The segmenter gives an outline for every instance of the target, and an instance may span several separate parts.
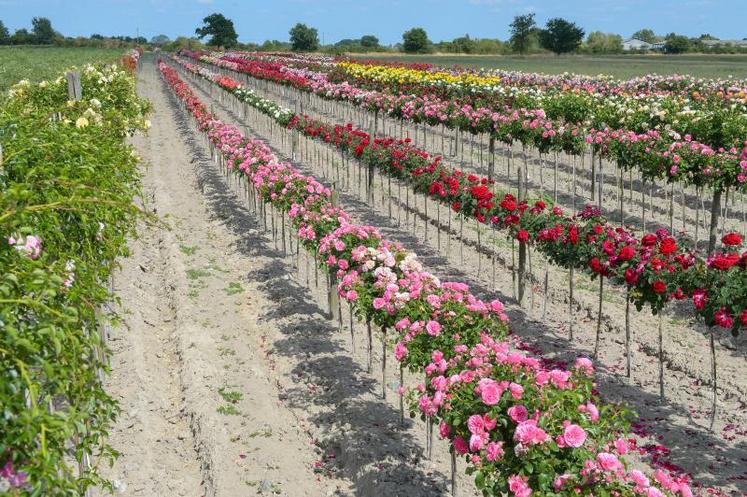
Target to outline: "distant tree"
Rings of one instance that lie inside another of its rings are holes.
[[[535,16],[534,12],[525,15],[515,16],[510,26],[511,30],[511,34],[510,43],[515,51],[523,55],[528,51],[531,41],[531,36],[533,31],[536,27]]]
[[[104,36],[100,34],[95,33],[90,36],[90,39],[95,40],[103,40],[104,38]]]
[[[26,28],[22,28],[15,31],[13,35],[10,38],[10,43],[14,45],[25,45],[34,43],[34,37]]]
[[[287,42],[283,42],[278,40],[265,40],[260,47],[260,51],[268,52],[281,51],[289,51],[291,48],[291,44]]]
[[[678,35],[674,33],[671,33],[666,36],[664,46],[664,50],[666,53],[675,54],[684,53],[688,51],[691,46],[691,42],[689,38],[682,35]]]
[[[360,40],[360,45],[367,49],[375,49],[379,48],[379,40],[376,36],[372,35],[363,35]]]
[[[34,17],[32,20],[32,30],[34,41],[38,44],[52,44],[57,36],[58,36],[52,27],[51,22],[48,18],[40,17]]]
[[[298,23],[289,31],[291,46],[293,51],[303,51],[305,52],[318,50],[319,45],[319,41],[317,29],[309,27],[302,23]]]
[[[8,30],[5,26],[3,22],[0,20],[0,45],[5,45],[10,43],[10,35]]]
[[[403,33],[403,48],[406,53],[424,53],[429,51],[431,43],[425,30],[419,27],[415,27]]]
[[[172,51],[176,51],[184,49],[191,50],[198,50],[204,48],[203,44],[201,42],[198,38],[191,38],[180,36],[174,40],[162,46],[162,50]]]
[[[170,38],[167,35],[161,34],[151,38],[150,43],[156,45],[160,46],[170,42]]]
[[[711,40],[715,41],[720,39],[716,37],[711,35],[712,34],[701,34],[697,39],[702,41],[703,40]]]
[[[633,33],[632,38],[640,40],[649,43],[655,43],[659,41],[659,38],[652,29],[647,28],[643,28]]]
[[[479,54],[497,54],[506,53],[507,47],[504,43],[499,40],[495,39],[478,39],[474,40],[475,46],[474,53]]]
[[[586,47],[589,52],[597,54],[608,53],[618,53],[622,51],[623,47],[623,40],[620,35],[609,33],[605,33],[598,31],[594,31],[588,35],[586,42]]]
[[[476,49],[476,42],[470,38],[469,34],[467,34],[463,37],[456,38],[452,41],[453,51],[456,53],[466,53],[468,54],[475,53]]]
[[[221,46],[227,48],[235,47],[238,41],[238,36],[236,32],[232,21],[219,13],[213,13],[203,19],[203,26],[196,29],[195,32],[201,40],[207,36],[211,36],[207,45],[216,46]]]
[[[553,52],[557,55],[574,51],[580,46],[585,31],[575,24],[561,18],[553,18],[548,21],[545,29],[540,32],[540,40],[542,47]]]

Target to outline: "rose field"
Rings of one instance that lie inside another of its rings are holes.
[[[0,495],[19,496],[453,496],[747,496],[747,205],[747,79],[648,74],[626,78],[450,66],[437,57],[414,59],[273,52],[183,50],[65,52],[59,67],[42,60],[0,74],[9,83],[0,97]]]

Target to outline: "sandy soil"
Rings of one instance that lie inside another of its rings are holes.
[[[657,362],[652,355],[655,351],[656,320],[633,312],[636,343],[633,365],[633,381],[630,385],[618,375],[623,370],[624,358],[619,331],[622,316],[618,307],[605,304],[601,362],[606,366],[600,378],[604,392],[610,399],[629,402],[642,415],[637,428],[648,455],[661,450],[659,443],[666,447],[662,458],[691,472],[703,486],[714,486],[726,492],[744,493],[744,464],[747,460],[744,447],[745,385],[743,376],[744,360],[728,339],[719,348],[720,408],[715,433],[708,431],[706,422],[710,401],[707,386],[710,374],[706,340],[681,325],[693,325],[672,314],[666,321],[666,402],[658,400]],[[497,243],[498,269],[491,278],[492,262],[483,255],[480,262],[474,247],[461,248],[457,219],[451,220],[451,248],[446,250],[445,231],[438,251],[433,219],[437,206],[428,201],[431,222],[429,235],[421,218],[409,215],[400,208],[400,203],[386,195],[385,181],[378,178],[374,204],[363,201],[364,193],[358,190],[355,167],[350,185],[329,163],[330,152],[317,144],[302,141],[299,167],[351,188],[341,192],[342,205],[359,220],[382,227],[389,238],[400,241],[423,256],[430,269],[441,276],[470,281],[478,291],[490,296],[497,295],[511,303],[512,327],[528,341],[547,354],[567,358],[590,351],[596,326],[595,311],[596,294],[594,286],[578,281],[576,298],[580,301],[574,313],[575,342],[568,342],[567,274],[550,270],[551,290],[546,317],[542,319],[540,288],[536,288],[524,308],[517,306],[512,297],[512,278],[500,262],[511,259],[510,244]],[[252,133],[263,134],[279,147],[290,144],[280,131],[261,119],[256,122],[244,119],[228,108],[241,109],[219,91],[205,84],[209,92],[221,98],[212,99],[223,118],[246,125]],[[475,230],[465,225],[461,238],[473,243],[476,237]],[[415,200],[410,198],[409,206],[424,214],[425,206],[422,198]],[[535,274],[542,275],[543,267],[535,261]],[[441,225],[446,225],[446,210],[441,208]],[[402,198],[404,191],[398,191],[390,197]]]

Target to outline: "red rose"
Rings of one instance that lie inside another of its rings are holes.
[[[656,235],[652,234],[646,234],[641,240],[641,244],[644,246],[654,246],[656,243],[657,239]]]
[[[740,258],[738,254],[734,253],[732,254],[728,254],[717,257],[712,261],[712,265],[717,269],[725,271],[727,270],[739,262]]]
[[[527,243],[529,239],[529,233],[525,230],[520,230],[517,234],[517,239],[522,243]]]
[[[578,227],[575,225],[573,225],[569,227],[569,238],[570,242],[574,245],[578,243],[579,236],[578,233]]]
[[[596,273],[601,274],[604,270],[604,268],[600,261],[597,257],[595,257],[591,259],[589,263],[589,267]]]
[[[728,233],[722,237],[722,244],[729,246],[738,246],[742,244],[742,238],[739,234],[735,233]]]
[[[515,200],[511,197],[507,195],[500,203],[500,206],[504,209],[509,211],[513,211],[516,209],[517,205]]]
[[[545,209],[546,205],[544,201],[539,200],[535,202],[535,207],[540,210],[541,210]]]
[[[656,280],[652,285],[654,292],[658,294],[662,294],[666,292],[666,285],[663,281],[659,280]]]
[[[456,212],[458,212],[459,211],[461,207],[461,203],[457,202],[454,202],[452,205],[452,209]]]
[[[636,253],[636,249],[630,245],[626,245],[620,249],[618,254],[618,258],[623,261],[627,261],[632,259]]]
[[[740,318],[741,323],[743,326],[747,326],[747,308],[742,311]]]
[[[629,286],[633,286],[638,280],[639,276],[637,272],[635,270],[628,268],[630,269],[626,269],[624,275],[626,282]]]
[[[660,244],[659,249],[662,254],[667,255],[674,253],[677,249],[677,244],[673,237],[668,237],[662,240]]]

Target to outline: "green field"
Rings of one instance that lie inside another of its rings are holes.
[[[112,62],[124,53],[125,49],[75,48],[37,47],[0,47],[0,91],[4,90],[23,78],[32,81],[40,81],[56,77],[66,68],[91,62]]]
[[[546,73],[550,74],[566,72],[595,75],[600,73],[612,75],[617,78],[630,78],[651,73],[666,74],[689,74],[699,77],[719,78],[730,76],[747,79],[747,55],[664,55],[660,54],[644,55],[595,56],[573,55],[562,56],[544,55],[521,57],[516,56],[444,55],[406,55],[376,54],[357,57],[377,58],[405,62],[425,62],[444,66],[483,67]]]

